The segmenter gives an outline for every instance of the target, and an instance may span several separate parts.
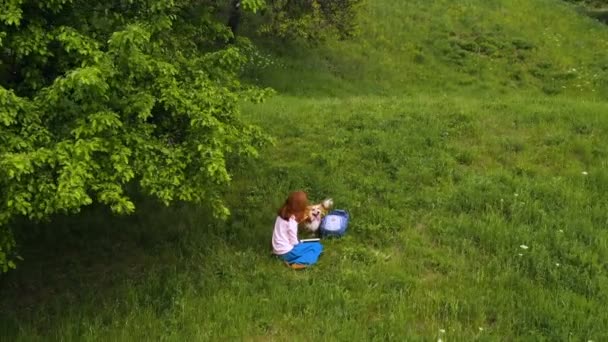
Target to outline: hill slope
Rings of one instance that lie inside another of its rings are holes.
[[[183,206],[165,209],[144,201],[135,216],[120,219],[94,208],[77,217],[60,218],[37,228],[39,235],[23,237],[25,262],[0,284],[0,335],[13,340],[59,339],[68,340],[375,340],[606,340],[608,319],[604,303],[608,303],[607,248],[608,135],[607,66],[608,29],[558,1],[540,0],[401,1],[373,0],[362,14],[362,35],[354,41],[336,42],[312,49],[295,46],[268,46],[266,52],[276,63],[264,69],[248,70],[249,80],[275,87],[280,93],[265,104],[245,106],[244,116],[276,137],[276,145],[236,174],[227,195],[234,211],[230,221],[221,224],[210,219],[205,209]],[[332,195],[338,207],[348,209],[354,218],[346,239],[325,241],[326,251],[318,265],[304,272],[291,272],[269,254],[268,245],[276,208],[290,190],[305,188],[314,200]],[[51,229],[65,234],[43,234]]]
[[[524,91],[533,93],[582,95],[595,97],[600,93],[605,98],[608,88],[608,33],[604,24],[578,14],[568,3],[555,0],[507,0],[485,1],[414,0],[410,1],[369,1],[361,18],[360,36],[353,41],[335,42],[317,49],[288,46],[275,47],[270,51],[283,57],[273,67],[253,73],[255,77],[283,92],[297,95],[344,96],[355,94],[380,94],[399,95],[421,91],[438,92],[466,92],[477,96],[514,91]]]

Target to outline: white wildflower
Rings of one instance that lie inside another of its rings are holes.
[[[447,331],[444,329],[439,329],[439,332],[443,334],[444,333]]]
[[[560,233],[564,233],[564,232],[561,228],[559,231]]]
[[[484,331],[484,328],[480,327],[478,328],[480,332]]]
[[[586,175],[584,176],[588,175],[588,172],[587,171],[583,171],[582,174],[582,175]]]
[[[514,196],[517,197],[520,195],[517,193],[515,193]]]
[[[521,253],[519,253],[518,256],[522,257],[524,255]]]
[[[526,250],[529,248],[527,245],[522,245],[524,244],[520,245],[520,248]]]
[[[554,264],[558,267],[560,266],[560,263],[558,263]]]

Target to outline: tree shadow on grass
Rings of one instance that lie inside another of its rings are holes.
[[[72,216],[55,216],[48,222],[35,224],[26,222],[19,223],[15,227],[16,238],[20,245],[20,253],[24,258],[16,270],[5,275],[0,284],[3,293],[12,292],[15,296],[2,296],[2,305],[18,304],[17,310],[27,309],[47,301],[56,295],[78,288],[105,288],[116,280],[125,277],[139,277],[149,258],[170,243],[174,243],[179,240],[180,231],[184,229],[184,223],[179,220],[179,208],[164,208],[156,204],[139,204],[135,215],[121,217],[114,215],[105,208],[95,206],[83,209],[80,214]]]
[[[599,21],[605,24],[608,24],[608,8],[605,8],[601,9],[590,9],[586,11],[586,14]]]
[[[138,203],[136,213],[130,216],[116,216],[102,206],[86,208],[76,216],[56,216],[50,222],[38,224],[24,222],[15,226],[16,237],[20,244],[20,253],[24,259],[15,270],[0,277],[0,336],[17,338],[21,327],[25,326],[44,335],[47,330],[55,328],[70,311],[86,315],[85,319],[99,319],[96,308],[117,306],[119,311],[128,312],[132,304],[143,301],[142,305],[160,312],[173,301],[172,287],[183,286],[191,281],[203,285],[205,275],[213,274],[209,267],[216,263],[214,251],[217,246],[225,246],[236,251],[246,248],[255,248],[260,255],[266,253],[266,240],[262,234],[247,232],[241,221],[246,219],[243,212],[225,222],[214,219],[209,209],[187,204],[179,204],[169,207],[149,201]],[[127,297],[134,287],[142,291],[135,299]],[[182,284],[175,283],[174,278],[182,278]]]

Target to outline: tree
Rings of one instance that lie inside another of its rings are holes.
[[[6,225],[17,216],[40,220],[56,213],[74,213],[95,201],[107,205],[116,213],[130,213],[136,208],[125,191],[128,184],[137,184],[141,191],[168,204],[176,200],[210,204],[218,216],[228,216],[228,210],[222,202],[221,192],[231,179],[227,160],[254,156],[269,139],[256,127],[245,124],[239,120],[238,100],[260,101],[269,91],[243,85],[237,78],[247,58],[244,52],[249,43],[242,39],[231,45],[226,44],[233,34],[218,16],[225,1],[202,0],[0,0],[0,272],[14,267],[14,241]],[[256,1],[249,1],[246,10],[257,10]]]
[[[319,41],[333,33],[343,38],[353,34],[355,27],[355,8],[359,0],[60,0],[0,0],[0,273],[14,267],[15,242],[7,225],[15,218],[43,219],[57,213],[76,213],[84,206],[97,202],[108,206],[116,213],[132,213],[135,208],[125,189],[136,184],[139,191],[156,198],[168,205],[176,200],[210,204],[218,218],[229,215],[220,195],[230,180],[230,161],[256,156],[260,148],[271,141],[260,129],[239,121],[239,100],[259,102],[272,91],[242,84],[238,77],[255,49],[249,40],[235,38],[242,16],[248,13],[262,19],[258,31],[278,37]]]
[[[232,3],[229,24],[235,34],[240,24],[241,18],[241,7],[255,13],[260,9],[261,19],[256,21],[258,24],[256,28],[258,32],[268,36],[286,39],[302,39],[306,41],[316,43],[333,36],[343,39],[351,37],[356,33],[357,25],[356,16],[358,12],[358,7],[363,0],[269,0],[265,2],[261,0],[233,0]]]
[[[234,43],[238,32],[238,28],[240,24],[241,20],[241,0],[232,0],[230,7],[230,13],[228,21],[228,25],[230,28],[233,35],[234,36],[230,39],[230,43]]]

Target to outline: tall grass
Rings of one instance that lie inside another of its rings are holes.
[[[0,338],[13,341],[58,340],[357,340],[608,340],[607,293],[608,222],[607,105],[600,94],[606,90],[605,49],[608,30],[554,0],[435,1],[369,1],[359,40],[306,50],[270,46],[267,51],[277,63],[262,71],[250,70],[249,79],[279,89],[282,93],[263,105],[244,105],[244,117],[274,135],[277,144],[265,151],[259,160],[241,164],[226,195],[233,213],[227,222],[211,220],[206,209],[181,204],[168,209],[141,199],[135,216],[118,218],[99,208],[91,208],[78,217],[62,217],[20,231],[24,263],[0,281]],[[290,271],[270,255],[269,239],[276,208],[292,189],[304,189],[316,200],[332,195],[338,207],[350,210],[353,222],[345,239],[324,241],[326,251],[317,266],[302,272]],[[486,43],[495,46],[497,55],[487,56]],[[559,36],[561,46],[546,39]]]

